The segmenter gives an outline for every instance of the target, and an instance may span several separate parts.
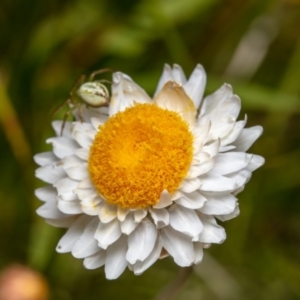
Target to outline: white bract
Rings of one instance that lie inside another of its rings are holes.
[[[36,176],[46,182],[48,186],[37,189],[36,196],[45,203],[37,211],[50,225],[69,228],[58,243],[57,252],[71,252],[74,257],[84,259],[84,266],[90,270],[104,266],[107,279],[114,279],[120,276],[127,267],[137,275],[141,274],[158,259],[170,255],[179,266],[185,267],[200,263],[203,255],[203,249],[214,243],[222,243],[226,237],[225,230],[216,222],[232,219],[240,213],[236,195],[241,192],[255,170],[264,163],[264,159],[257,155],[245,153],[262,133],[262,126],[245,128],[246,120],[237,121],[241,106],[239,97],[234,95],[230,85],[225,84],[211,95],[203,98],[206,81],[205,70],[198,64],[187,81],[181,66],[166,64],[153,99],[127,75],[120,72],[114,73],[111,88],[111,100],[108,107],[93,108],[82,107],[81,120],[75,111],[75,122],[66,122],[63,134],[59,137],[63,121],[53,121],[53,127],[57,136],[47,140],[54,150],[35,155],[35,162],[41,166],[36,170]],[[106,94],[106,90],[95,84],[84,87],[80,94],[95,95],[94,89],[100,89],[100,100],[90,98],[86,100],[90,105],[104,101],[101,97]]]

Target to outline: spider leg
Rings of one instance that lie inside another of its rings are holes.
[[[62,136],[63,135],[63,131],[67,120],[70,114],[73,109],[74,108],[69,108],[66,112],[63,118],[63,122],[62,123],[60,135]]]
[[[92,73],[91,74],[89,77],[89,81],[93,81],[94,77],[99,74],[101,74],[107,72],[114,72],[114,70],[109,68],[105,68],[103,69],[97,70]]]
[[[51,118],[53,118],[55,114],[65,106],[68,104],[71,104],[72,103],[72,99],[70,98],[69,98],[61,104],[56,107],[51,114]]]

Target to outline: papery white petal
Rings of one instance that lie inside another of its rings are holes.
[[[152,103],[150,98],[145,91],[134,82],[132,80],[130,77],[120,72],[117,72],[113,74],[112,94],[110,103],[109,108],[109,115],[111,116],[119,112],[123,111],[127,108],[132,106],[136,103]]]
[[[52,127],[54,130],[57,136],[61,136],[61,133],[63,137],[71,138],[71,132],[72,122],[70,122],[66,121],[66,122],[59,120],[54,120],[56,121],[52,121]],[[62,130],[63,122],[64,124],[63,132]]]
[[[221,141],[221,144],[222,146],[227,145],[236,141],[236,140],[242,131],[247,121],[247,117],[245,115],[245,120],[236,122],[234,126],[227,136],[223,137]],[[235,146],[235,145],[231,147],[237,148]],[[242,151],[240,150],[239,150],[237,151]]]
[[[221,215],[228,214],[233,212],[236,206],[237,200],[234,196],[230,194],[216,193],[208,193],[204,194],[208,201],[206,201],[204,205],[200,210],[203,213],[209,215]]]
[[[71,167],[80,167],[84,162],[78,156],[74,155],[69,155],[71,156],[67,156],[60,161],[59,163],[64,169],[65,170]],[[76,148],[75,152],[77,150]]]
[[[94,254],[90,256],[85,258],[84,261],[84,267],[87,269],[95,269],[100,267],[104,265],[105,264],[106,256],[106,251],[101,249],[101,250]]]
[[[222,243],[226,238],[226,234],[224,228],[218,225],[214,217],[212,216],[201,215],[200,218],[203,225],[203,229],[197,239],[199,242],[206,243]]]
[[[171,196],[167,190],[163,190],[163,193],[162,191],[161,196],[158,203],[157,204],[152,207],[154,208],[158,208],[156,209],[163,208],[164,208],[172,204],[172,201]]]
[[[186,178],[191,179],[197,177],[210,171],[215,165],[215,158],[212,158],[200,164],[196,165],[192,165],[189,170],[188,174]]]
[[[48,141],[45,141],[49,144],[52,144],[54,154],[59,158],[61,158],[61,159],[65,157],[73,154],[75,149],[78,148],[78,144],[73,140],[69,138],[63,137],[55,137],[51,138],[46,140]]]
[[[204,91],[206,83],[206,74],[204,69],[202,65],[198,64],[192,73],[189,79],[183,86],[186,92],[193,101],[196,108],[200,106]]]
[[[169,209],[170,217],[170,225],[176,230],[194,238],[196,236],[201,232],[203,227],[202,224],[194,210],[188,209],[175,204]]]
[[[180,65],[176,64],[175,65],[174,63],[172,72],[173,78],[177,83],[181,84],[185,84],[186,82],[186,77],[183,71],[183,70]],[[193,99],[188,93],[187,93],[190,97],[191,98]]]
[[[235,179],[228,178],[223,176],[217,175],[213,173],[207,173],[201,177],[202,184],[200,188],[201,191],[215,192],[232,191],[236,188],[237,188],[237,184]]]
[[[91,137],[89,137],[86,133],[79,131],[75,131],[74,133],[74,137],[77,142],[82,148],[89,149],[93,141]],[[77,148],[79,148],[78,145]]]
[[[256,155],[252,155],[251,159],[249,164],[248,164],[246,169],[251,172],[253,172],[254,171],[265,163],[265,159],[263,157]]]
[[[102,206],[99,212],[99,217],[102,223],[107,223],[111,221],[116,218],[117,214],[117,206],[106,203],[106,204]]]
[[[252,145],[261,135],[263,131],[263,128],[260,126],[254,126],[252,127],[243,129],[241,133],[234,143],[232,144],[236,146],[236,151],[247,151]]]
[[[65,170],[68,176],[72,179],[81,181],[82,180],[88,177],[89,177],[88,171],[87,169],[87,165],[84,163],[82,163],[81,166],[69,167],[71,168],[65,169]]]
[[[81,189],[85,189],[94,188],[94,186],[90,179],[91,178],[87,178],[83,180],[78,184],[78,188]]]
[[[117,216],[120,222],[123,222],[125,219],[127,215],[130,211],[129,209],[123,209],[122,207],[118,207]]]
[[[193,209],[198,209],[202,207],[207,200],[205,197],[196,191],[194,191],[194,192],[186,194],[184,193],[182,193],[181,197],[175,201],[176,203],[186,208]]]
[[[184,234],[175,230],[172,227],[168,226],[161,229],[161,235],[163,242],[163,246],[172,257],[173,257],[176,264],[182,267],[186,267],[191,265],[195,259],[195,255],[193,245],[191,238]]]
[[[106,278],[109,279],[115,279],[119,277],[123,272],[127,266],[127,262],[125,258],[126,253],[127,249],[127,237],[124,235],[118,239],[114,244],[108,247],[106,254],[105,270]]]
[[[175,80],[174,79],[171,67],[167,64],[165,64],[164,67],[163,72],[160,78],[155,92],[154,95],[155,96],[159,93],[165,84],[169,81]]]
[[[46,165],[37,169],[36,168],[35,176],[40,179],[46,182],[47,183],[53,184],[59,180],[67,176],[66,175],[66,174],[62,167],[57,165],[55,162],[54,164],[52,164]]]
[[[158,235],[153,249],[149,256],[143,261],[138,261],[134,264],[133,269],[135,275],[139,275],[141,274],[153,264],[155,263],[160,256],[160,255],[162,248],[162,240],[160,236]]]
[[[235,172],[244,168],[248,165],[251,159],[252,155],[244,153],[245,152],[230,152],[226,153],[219,153],[216,159],[215,165],[214,166],[212,170],[215,174],[225,175],[228,174]]]
[[[87,161],[89,157],[89,149],[81,148],[79,148],[75,150],[74,153],[76,156],[83,160],[86,160]]]
[[[148,219],[144,219],[139,225],[128,237],[128,250],[126,254],[126,259],[130,264],[134,264],[138,261],[144,261],[150,254],[154,247],[157,236],[157,232],[156,228],[153,223],[151,223]]]
[[[97,229],[94,235],[94,238],[98,241],[98,245],[103,249],[105,249],[110,245],[114,243],[121,235],[120,222],[116,219],[114,219],[114,220],[108,223],[103,223],[99,222]]]
[[[225,221],[232,219],[236,217],[240,214],[240,212],[238,204],[237,204],[234,210],[234,211],[229,214],[223,215],[217,215],[216,218],[224,222]]]
[[[76,216],[68,216],[63,218],[55,219],[49,219],[45,218],[46,223],[52,226],[62,228],[67,228],[71,227],[73,223],[77,220],[78,216],[74,215]]]
[[[56,204],[56,199],[54,198],[45,203],[36,210],[36,212],[39,216],[50,219],[56,219],[68,217],[69,216],[65,214],[58,210]]]
[[[134,211],[134,218],[135,222],[139,223],[145,218],[147,214],[147,210],[145,209],[138,209]]]
[[[107,121],[108,117],[109,116],[102,115],[98,118],[91,118],[91,123],[96,130],[97,130],[100,128],[98,127],[102,125]]]
[[[154,209],[150,208],[150,210],[149,210],[156,226],[157,226],[157,229],[159,229],[165,226],[169,225],[169,219],[170,221],[169,214],[169,213],[167,209]]]
[[[56,189],[51,186],[45,186],[47,187],[42,187],[35,190],[35,194],[37,198],[38,198],[42,201],[46,202],[56,198],[57,194],[57,193]]]
[[[98,248],[97,242],[94,238],[94,234],[98,225],[99,221],[99,219],[95,217],[87,224],[82,234],[76,242],[72,249],[72,255],[77,258],[84,258],[88,256],[92,255],[99,251],[99,246]]]
[[[87,224],[89,223],[91,219],[89,216],[81,215],[73,224],[64,235],[60,240],[56,248],[57,252],[63,253],[70,252],[78,239],[80,237],[84,230]]]
[[[195,191],[199,189],[202,184],[202,183],[199,178],[193,178],[191,179],[186,179],[183,181],[181,186],[180,189],[181,190],[186,193],[190,193]]]
[[[134,222],[134,216],[133,212],[129,212],[126,216],[125,220],[121,223],[121,230],[123,234],[129,235],[138,225],[138,223]]]
[[[80,201],[76,200],[70,201],[65,201],[59,198],[58,199],[57,206],[60,211],[66,214],[78,214],[82,213],[81,204],[80,206]]]
[[[199,242],[195,242],[193,243],[194,247],[195,257],[194,264],[200,264],[202,262],[203,256],[203,244]]]
[[[77,195],[74,192],[78,185],[78,181],[73,180],[67,177],[58,181],[54,184],[54,188],[55,186],[57,190],[57,195],[60,196],[61,199],[64,200],[68,201],[77,199]]]
[[[48,164],[51,164],[57,161],[59,159],[52,153],[54,152],[45,152],[38,154],[34,155],[34,161],[40,166],[44,166]]]

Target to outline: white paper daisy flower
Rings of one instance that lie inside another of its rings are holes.
[[[71,252],[74,257],[84,259],[84,266],[90,270],[104,266],[106,277],[112,279],[118,278],[127,267],[137,275],[142,273],[159,258],[170,255],[178,265],[184,267],[201,262],[204,249],[213,243],[222,243],[226,237],[225,231],[215,220],[225,221],[238,216],[239,210],[236,195],[243,190],[253,171],[265,163],[261,156],[245,153],[262,132],[262,127],[256,126],[244,129],[247,120],[237,121],[241,105],[239,97],[233,94],[231,85],[225,84],[213,94],[202,99],[207,77],[202,66],[198,64],[187,81],[180,65],[166,65],[152,100],[128,75],[118,72],[114,73],[111,88],[112,95],[109,107],[96,109],[82,107],[82,121],[77,117],[77,121],[67,122],[61,137],[62,121],[54,121],[53,126],[57,136],[47,140],[53,147],[52,151],[35,155],[35,162],[41,166],[36,170],[36,176],[50,185],[36,190],[36,196],[45,203],[37,211],[50,225],[69,228],[58,244],[57,251],[62,253]]]

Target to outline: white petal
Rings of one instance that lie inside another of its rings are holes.
[[[260,126],[256,126],[252,127],[243,129],[241,133],[234,143],[232,144],[236,146],[236,151],[247,151],[252,145],[261,135],[263,131],[263,128]]]
[[[109,116],[101,115],[100,118],[91,118],[91,123],[96,130],[97,130],[100,128],[98,127],[102,125],[107,121],[108,117]]]
[[[112,245],[108,247],[106,254],[105,272],[107,280],[108,279],[115,279],[119,277],[123,272],[127,266],[127,262],[125,258],[126,253],[127,249],[127,238],[124,234],[117,242]]]
[[[157,230],[153,223],[146,219],[141,222],[137,228],[129,235],[128,240],[128,250],[126,254],[126,259],[130,264],[134,264],[138,261],[144,261],[150,254],[154,247],[157,236]]]
[[[245,152],[229,152],[227,153],[220,153],[217,155],[215,165],[212,170],[213,173],[223,175],[229,174],[235,172],[244,168],[248,165],[251,159],[252,155],[244,153]]]
[[[102,206],[99,212],[99,217],[102,223],[107,223],[111,221],[116,218],[117,214],[117,206],[106,203],[106,204]]]
[[[247,121],[247,117],[245,115],[245,120],[236,122],[233,128],[229,134],[223,138],[222,137],[221,144],[222,145],[227,145],[236,141],[236,140],[242,131]],[[242,150],[237,150],[240,151]]]
[[[90,189],[86,188],[88,189],[82,189],[78,188],[74,190],[74,192],[78,197],[79,199],[83,201],[87,199],[91,199],[97,197],[95,196],[99,196],[98,195],[95,189],[91,188]]]
[[[105,264],[106,256],[106,252],[105,250],[101,250],[96,253],[84,259],[84,263],[83,263],[85,268],[88,269],[95,269],[100,267],[104,265]]]
[[[93,141],[91,137],[85,133],[81,131],[78,131],[74,132],[74,137],[75,139],[82,148],[89,149]],[[78,145],[77,148],[79,148]]]
[[[250,179],[252,175],[252,173],[246,169],[244,169],[244,170],[227,175],[227,177],[234,181],[235,181],[235,189],[237,189],[244,186]]]
[[[127,215],[130,211],[129,209],[123,209],[122,207],[118,207],[117,216],[120,222],[123,222],[125,219]]]
[[[66,175],[66,174],[62,167],[57,165],[56,163],[52,164],[51,164],[38,168],[35,173],[35,176],[40,179],[48,183],[53,184],[59,180],[67,176]]]
[[[173,257],[176,264],[182,267],[186,267],[192,265],[195,259],[195,255],[193,245],[191,238],[173,229],[169,226],[168,226],[161,229],[161,236],[163,240],[163,246],[169,254]]]
[[[86,160],[87,161],[89,157],[89,149],[81,148],[77,149],[74,152],[75,155],[83,160]]]
[[[88,132],[86,131],[92,130],[96,131],[95,130],[92,124],[88,122],[73,122],[71,129],[72,137],[74,137],[76,132],[82,132],[84,134]]]
[[[193,209],[198,209],[202,207],[207,200],[205,197],[196,191],[188,194],[182,193],[181,197],[175,201],[176,203],[186,208]]]
[[[224,222],[225,221],[232,219],[236,217],[240,214],[240,210],[239,209],[238,202],[233,212],[229,214],[224,215],[220,215],[216,216],[216,218]]]
[[[234,211],[234,210],[236,206],[237,200],[234,196],[230,194],[214,193],[206,193],[205,196],[208,200],[200,210],[203,213],[209,215],[221,215],[228,214]]]
[[[139,223],[145,218],[147,214],[147,210],[145,209],[138,209],[134,211],[134,218],[135,222]]]
[[[202,184],[202,183],[199,178],[193,178],[191,179],[185,179],[182,184],[180,188],[180,190],[181,190],[186,193],[190,193],[195,191],[199,189]]]
[[[133,212],[129,212],[126,216],[125,220],[121,223],[121,230],[123,234],[129,235],[138,225],[138,223],[134,222],[134,216]]]
[[[200,106],[203,95],[205,89],[206,81],[206,74],[204,69],[202,65],[198,64],[192,73],[188,81],[183,86],[186,92],[193,101],[196,108]]]
[[[48,164],[51,164],[57,161],[59,159],[53,154],[52,150],[51,152],[45,152],[34,155],[34,161],[40,166],[44,166]]]
[[[220,140],[218,139],[214,140],[213,140],[207,143],[202,147],[201,151],[209,154],[211,158],[212,157],[215,157],[218,153],[220,146]]]
[[[186,78],[184,73],[183,70],[180,65],[176,64],[175,65],[174,63],[172,72],[173,78],[177,83],[181,84],[185,84],[186,82]],[[187,94],[193,99],[189,94],[188,92]]]
[[[169,215],[168,210],[164,209],[152,209],[152,208],[149,210],[156,226],[157,226],[157,229],[159,229],[165,226],[169,225]]]
[[[212,216],[201,215],[200,217],[203,225],[204,227],[197,240],[203,243],[222,243],[226,238],[226,234],[224,228],[218,225],[214,217]]]
[[[78,188],[81,189],[85,189],[94,188],[94,186],[90,179],[91,178],[87,178],[83,180],[79,183]]]
[[[196,243],[192,243],[194,244],[194,248],[195,256],[194,264],[200,264],[202,262],[203,256],[203,244],[198,242],[194,242]]]
[[[109,107],[109,115],[111,116],[118,112],[123,111],[127,108],[132,106],[136,103],[151,103],[151,99],[144,90],[140,87],[128,76],[120,72],[113,73],[113,83],[111,87],[112,91],[112,95]]]
[[[58,201],[57,206],[60,211],[66,214],[78,214],[82,213],[80,202],[75,200],[73,201],[65,201],[61,199],[58,198]]]
[[[135,275],[139,275],[141,274],[153,264],[155,263],[160,256],[160,255],[162,248],[162,240],[160,236],[157,236],[157,239],[154,247],[152,251],[148,257],[143,261],[138,261],[134,264],[133,269]]]
[[[167,190],[163,190],[163,192],[161,194],[159,202],[155,205],[154,204],[153,208],[158,208],[156,209],[163,208],[164,208],[172,204],[172,201],[171,196]]]
[[[203,227],[202,224],[194,210],[188,209],[178,205],[174,204],[169,210],[170,216],[170,225],[176,230],[194,238],[195,237],[201,232]]]
[[[45,186],[47,187],[42,187],[35,190],[35,194],[37,198],[38,198],[42,201],[46,202],[56,198],[57,194],[57,190],[51,186]]]
[[[206,173],[210,171],[215,165],[215,158],[212,158],[200,164],[196,165],[192,165],[189,170],[188,174],[186,178],[191,179],[197,177]]]
[[[45,203],[36,210],[36,213],[40,216],[49,219],[57,219],[61,218],[70,217],[59,210],[58,209],[56,203],[56,198],[54,197]]]
[[[49,219],[45,218],[46,223],[52,226],[60,228],[67,228],[71,227],[73,223],[77,220],[78,216],[70,216],[66,217],[57,219]]]
[[[60,240],[56,249],[57,252],[62,253],[70,252],[78,239],[80,237],[84,230],[87,224],[90,222],[91,218],[89,216],[81,215],[68,230]]]
[[[159,80],[158,85],[154,94],[155,97],[161,90],[165,84],[166,83],[169,81],[175,80],[174,79],[171,67],[167,64],[165,64],[164,67],[163,72]]]
[[[64,200],[68,201],[77,199],[77,195],[74,192],[78,185],[78,181],[73,180],[67,177],[60,180],[54,184],[54,188],[55,186],[57,190],[57,195],[60,196],[61,199]]]
[[[78,147],[78,144],[72,139],[71,139],[64,137],[55,137],[51,138],[46,140],[48,141],[45,141],[49,144],[52,144],[53,148],[53,151],[56,156],[60,158],[64,158],[65,157],[73,154],[75,149],[79,148]]]
[[[184,90],[181,85],[180,85],[174,81],[168,81],[164,86],[162,90],[157,94],[153,100],[154,104],[155,104],[161,108],[166,110],[173,111],[179,114],[189,125],[193,125],[195,123],[196,113],[197,111],[192,100],[189,97]]]
[[[56,120],[52,122],[52,127],[54,130],[57,136],[61,136],[61,132],[62,134],[62,136],[66,137],[71,138],[71,130],[72,122],[65,122],[63,132],[62,129],[62,128],[64,121],[58,120]]]
[[[86,214],[94,216],[99,215],[99,212],[103,204],[103,200],[98,196],[96,194],[96,196],[82,200],[81,201],[81,210]]]
[[[87,257],[94,254],[99,251],[99,246],[98,248],[97,242],[94,237],[94,234],[98,225],[99,221],[100,220],[96,217],[95,217],[87,224],[81,236],[80,237],[76,242],[72,249],[72,253],[74,257],[78,258],[82,258]]]
[[[98,242],[99,247],[103,248],[101,249],[106,249],[109,245],[113,244],[121,235],[120,225],[119,221],[116,219],[108,223],[101,223],[100,221],[94,236],[95,238]]]
[[[202,184],[200,190],[203,191],[214,192],[212,191],[219,192],[228,191],[232,191],[236,188],[237,188],[236,180],[210,173],[207,173],[201,177]]]
[[[250,162],[247,167],[246,169],[250,171],[251,172],[252,172],[261,166],[265,163],[265,159],[263,157],[256,155],[252,155]]]
[[[68,176],[72,179],[81,181],[82,180],[89,177],[88,171],[87,169],[87,165],[85,164],[80,165],[82,166],[77,166],[71,167],[65,170]]]
[[[71,155],[62,159],[59,163],[64,169],[65,170],[71,167],[77,167],[82,165],[87,163],[83,162],[84,161],[75,155]]]

